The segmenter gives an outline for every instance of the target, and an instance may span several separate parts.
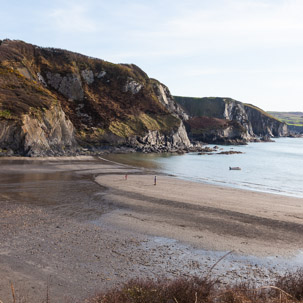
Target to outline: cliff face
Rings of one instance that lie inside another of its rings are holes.
[[[287,124],[282,122],[275,118],[269,115],[257,108],[251,105],[246,104],[245,106],[245,110],[248,118],[251,123],[253,133],[259,136],[268,136],[272,137],[287,136],[288,134],[288,129]]]
[[[42,48],[19,41],[4,40],[0,45],[0,146],[1,152],[13,153],[28,155],[51,155],[73,153],[78,152],[80,147],[91,148],[101,148],[107,145],[127,145],[143,150],[167,150],[191,146],[183,123],[188,117],[179,105],[175,103],[167,87],[155,80],[149,78],[141,69],[134,65],[113,64],[105,61],[58,49]]]
[[[1,154],[19,154],[31,156],[43,156],[62,155],[68,152],[69,153],[75,150],[76,144],[74,136],[74,128],[70,120],[68,120],[60,107],[55,106],[49,110],[46,110],[38,116],[34,116],[30,114],[26,114],[22,116],[22,120],[8,119],[0,119],[0,144]]]
[[[63,50],[39,47],[19,41],[3,40],[0,44],[0,155],[19,154],[33,156],[76,154],[87,150],[97,151],[109,146],[126,146],[147,152],[171,151],[178,149],[186,149],[192,145],[187,134],[195,141],[238,144],[261,137],[283,136],[287,134],[287,126],[256,107],[227,98],[197,98],[173,97],[166,86],[156,80],[150,78],[137,66],[130,64],[115,64]]]
[[[303,112],[282,112],[270,111],[269,114],[275,117],[281,121],[286,123],[290,134],[290,136],[296,136],[303,133]]]
[[[288,132],[287,125],[258,108],[254,106],[247,104],[228,98],[198,98],[176,97],[174,98],[192,118],[188,119],[190,137],[208,140],[205,142],[214,142],[218,143],[222,142],[229,143],[237,143],[254,140],[259,137],[263,138],[283,136],[287,136]],[[200,119],[207,117],[216,121],[216,119],[222,119],[226,121],[225,125],[221,123],[211,126],[213,127],[197,126],[191,122],[194,117],[200,117]],[[231,126],[228,121],[233,122]]]
[[[237,122],[224,119],[213,118],[203,116],[205,117],[194,117],[188,120],[186,124],[191,138],[194,141],[200,141],[209,143],[222,144],[240,144],[247,141],[249,138],[246,131],[244,127]]]

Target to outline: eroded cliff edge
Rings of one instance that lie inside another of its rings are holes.
[[[274,137],[288,136],[288,131],[287,124],[282,122],[274,117],[265,112],[261,109],[250,104],[243,103],[230,98],[222,98],[218,97],[210,98],[196,98],[182,97],[174,96],[177,103],[186,111],[189,116],[186,123],[189,136],[192,140],[198,140],[210,143],[237,144],[241,144],[252,141],[257,141],[262,140],[267,141]]]
[[[102,60],[59,49],[45,48],[38,47],[21,41],[4,40],[0,45],[0,148],[2,154],[18,154],[30,156],[58,155],[79,153],[83,150],[101,150],[109,146],[126,146],[142,151],[168,151],[187,148],[191,145],[183,123],[188,117],[181,107],[175,102],[167,87],[156,80],[149,78],[141,69],[134,65],[113,64]]]
[[[146,152],[189,151],[198,140],[208,143],[239,144],[270,137],[287,135],[287,126],[258,108],[229,98],[195,98],[173,97],[168,88],[157,80],[149,78],[145,72],[134,64],[116,64],[64,50],[40,47],[20,41],[3,40],[0,44],[0,155],[10,155],[14,154],[29,156],[68,155],[90,152],[95,153],[111,148],[129,148],[133,150]]]

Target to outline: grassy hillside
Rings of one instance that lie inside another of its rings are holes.
[[[292,125],[303,126],[303,112],[281,112],[269,111],[268,113],[280,120],[290,125]]]
[[[277,121],[281,122],[281,120],[277,118],[277,117],[273,115],[269,112],[267,112],[256,106],[248,103],[244,103],[244,105],[250,108],[254,109],[258,111],[263,115],[271,119],[277,120]]]

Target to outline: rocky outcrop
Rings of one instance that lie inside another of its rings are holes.
[[[70,120],[66,118],[65,114],[60,107],[55,106],[49,110],[46,110],[41,116],[37,117],[29,115],[23,115],[22,134],[24,138],[23,149],[25,155],[33,156],[38,155],[56,155],[61,154],[61,155],[69,153],[73,151],[76,144],[74,133],[74,128]]]
[[[74,136],[74,128],[70,120],[68,120],[60,107],[56,106],[48,110],[47,110],[37,116],[33,114],[24,115],[22,118],[22,122],[16,123],[12,120],[0,120],[0,148],[10,154],[17,153],[26,156],[41,156],[62,155],[72,153],[75,151],[76,143]]]
[[[12,155],[15,153],[23,153],[23,147],[24,137],[21,130],[21,124],[16,122],[12,120],[2,120],[4,119],[0,120],[0,155]]]
[[[223,99],[224,105],[224,110],[223,117],[228,120],[235,121],[237,121],[246,131],[246,139],[247,139],[254,136],[254,130],[253,132],[252,122],[249,118],[247,114],[245,106],[243,103],[233,100],[227,99]]]
[[[130,146],[138,150],[165,151],[191,146],[183,123],[188,117],[180,106],[176,104],[167,87],[155,80],[151,79],[137,66],[130,64],[114,64],[98,59],[91,58],[64,50],[39,47],[19,41],[4,40],[0,47],[0,148],[19,154],[34,156],[58,155],[82,151],[99,151],[111,146]]]
[[[60,75],[59,73],[55,73],[47,72],[46,74],[47,84],[51,87],[53,88],[60,93],[69,100],[72,101],[80,101],[83,99],[84,95],[80,77],[76,74],[68,74],[65,76]],[[90,82],[89,78],[84,79]]]
[[[183,123],[181,122],[179,127],[176,131],[172,130],[168,135],[163,134],[158,131],[148,131],[148,133],[143,136],[138,136],[134,137],[129,140],[129,144],[133,147],[135,147],[137,151],[148,152],[168,152],[187,149],[192,146],[188,138],[186,130]]]
[[[189,116],[183,109],[175,100],[171,94],[168,88],[168,87],[157,81],[154,81],[153,87],[157,97],[160,103],[171,113],[176,117],[180,118],[183,122],[189,119]]]
[[[288,135],[288,128],[287,124],[280,121],[274,118],[266,113],[255,107],[251,105],[244,105],[245,109],[248,119],[250,122],[252,129],[254,135],[260,136],[279,137]]]
[[[303,134],[303,126],[289,125],[288,124],[288,129],[291,134]]]
[[[175,97],[176,100],[191,117],[188,121],[190,137],[196,140],[200,140],[206,142],[232,144],[244,143],[250,141],[263,140],[263,138],[286,136],[288,135],[288,129],[286,124],[271,116],[257,107],[228,98],[197,98]],[[207,119],[222,119],[226,121],[225,125],[221,122],[216,124],[205,126],[197,125],[193,118]],[[233,124],[227,123],[228,121],[233,122]]]
[[[272,137],[279,137],[288,135],[288,129],[286,124],[282,122],[258,108],[252,105],[242,103],[238,101],[233,100],[224,98],[223,100],[225,103],[225,110],[223,115],[226,119],[238,121],[246,130],[248,136],[252,138],[256,136],[261,137],[267,136]]]
[[[191,140],[216,144],[242,144],[248,141],[250,137],[247,133],[246,129],[238,122],[224,119],[213,118],[207,117],[194,117],[189,119],[186,123]]]
[[[136,94],[140,91],[143,86],[143,84],[137,82],[133,79],[132,78],[128,79],[126,84],[125,84],[123,88],[123,92],[131,92],[132,94]]]
[[[83,78],[88,85],[92,84],[94,81],[94,75],[92,70],[85,69],[87,70],[82,70],[81,73],[82,78]]]

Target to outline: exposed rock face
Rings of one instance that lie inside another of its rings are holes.
[[[286,123],[283,123],[278,120],[274,118],[264,114],[259,110],[256,108],[249,105],[245,105],[245,109],[248,118],[251,123],[252,129],[254,134],[258,136],[268,136],[272,137],[287,136],[288,134],[288,128]]]
[[[187,125],[190,137],[193,141],[200,141],[209,143],[222,144],[242,144],[251,138],[247,133],[246,129],[238,122],[224,119],[213,118],[207,117],[195,117],[187,120]]]
[[[24,139],[23,135],[21,131],[21,126],[19,123],[15,123],[15,121],[7,120],[0,120],[0,147],[1,151],[4,151],[4,155],[6,154],[10,155],[14,153],[15,152],[22,152],[23,148],[23,139]]]
[[[93,83],[94,81],[94,75],[92,70],[85,70],[81,71],[81,74],[83,78],[86,82],[89,85]]]
[[[154,89],[158,99],[167,109],[167,110],[175,116],[180,118],[184,121],[188,120],[189,116],[183,109],[174,99],[170,93],[169,89],[164,85],[157,81],[154,84]]]
[[[78,75],[74,74],[67,74],[66,76],[62,76],[58,73],[52,74],[54,73],[48,72],[46,73],[47,83],[47,84],[59,92],[64,96],[70,100],[75,100],[79,101],[83,99],[84,95],[84,94],[80,78]]]
[[[159,131],[148,131],[148,133],[142,137],[138,136],[131,138],[129,142],[130,145],[136,147],[137,151],[150,152],[167,152],[182,149],[186,149],[192,146],[188,138],[186,130],[183,123],[181,122],[179,127],[176,131],[172,130],[169,134],[165,135],[160,133]]]
[[[197,98],[175,97],[177,101],[187,112],[192,118],[187,122],[190,126],[190,136],[194,139],[206,142],[219,143],[238,143],[257,140],[255,139],[258,137],[264,138],[269,137],[288,136],[288,132],[287,125],[269,115],[257,107],[228,98]],[[227,123],[220,123],[216,125],[199,125],[192,119],[195,117],[217,119],[222,119],[234,122],[232,126]]]
[[[49,110],[46,110],[42,116],[37,118],[27,115],[23,116],[22,135],[24,138],[24,143],[23,147],[25,155],[35,156],[36,155],[53,155],[64,154],[73,150],[76,145],[76,142],[74,136],[74,128],[70,120],[67,119],[62,109],[58,107],[55,107]]]
[[[191,146],[182,120],[186,119],[187,115],[174,101],[167,87],[150,78],[137,66],[130,64],[114,64],[63,50],[37,47],[20,41],[4,40],[0,46],[0,148],[16,154],[35,156],[68,154],[75,151],[88,150],[99,150],[110,145],[115,146],[125,145],[148,151],[164,151]]]
[[[178,132],[173,132],[171,135],[171,146],[176,147],[187,147],[191,146],[190,139],[189,141],[188,135],[186,131],[185,127],[182,121],[181,121],[180,125],[177,131]]]
[[[132,94],[136,94],[140,91],[143,86],[141,83],[139,83],[132,79],[128,79],[128,80],[123,89],[123,92],[131,92]]]
[[[17,152],[22,155],[29,156],[61,155],[73,152],[76,145],[76,142],[74,136],[74,129],[72,123],[68,120],[60,107],[55,107],[46,111],[38,117],[31,115],[24,115],[21,123],[14,123],[14,121],[10,121],[0,120],[0,148],[10,151]]]
[[[41,84],[45,87],[47,87],[47,85],[42,75],[38,72],[37,74],[38,80],[40,83],[43,83]]]
[[[99,79],[103,78],[106,74],[106,71],[101,71],[98,73],[96,73],[97,78]]]
[[[171,94],[169,90],[166,86],[159,82],[155,80],[153,87],[156,95],[160,103],[175,117],[181,119],[180,124],[177,130],[171,132],[168,138],[165,138],[164,142],[160,143],[163,144],[169,148],[182,148],[189,147],[192,145],[190,141],[185,127],[183,121],[189,120],[189,117],[182,108],[182,107],[177,104]]]
[[[240,123],[246,130],[246,136],[248,137],[252,137],[254,136],[254,132],[253,130],[251,121],[248,116],[245,107],[243,103],[237,101],[231,100],[223,99],[224,104],[225,102],[225,107],[223,115],[224,118],[230,120],[234,120]]]

